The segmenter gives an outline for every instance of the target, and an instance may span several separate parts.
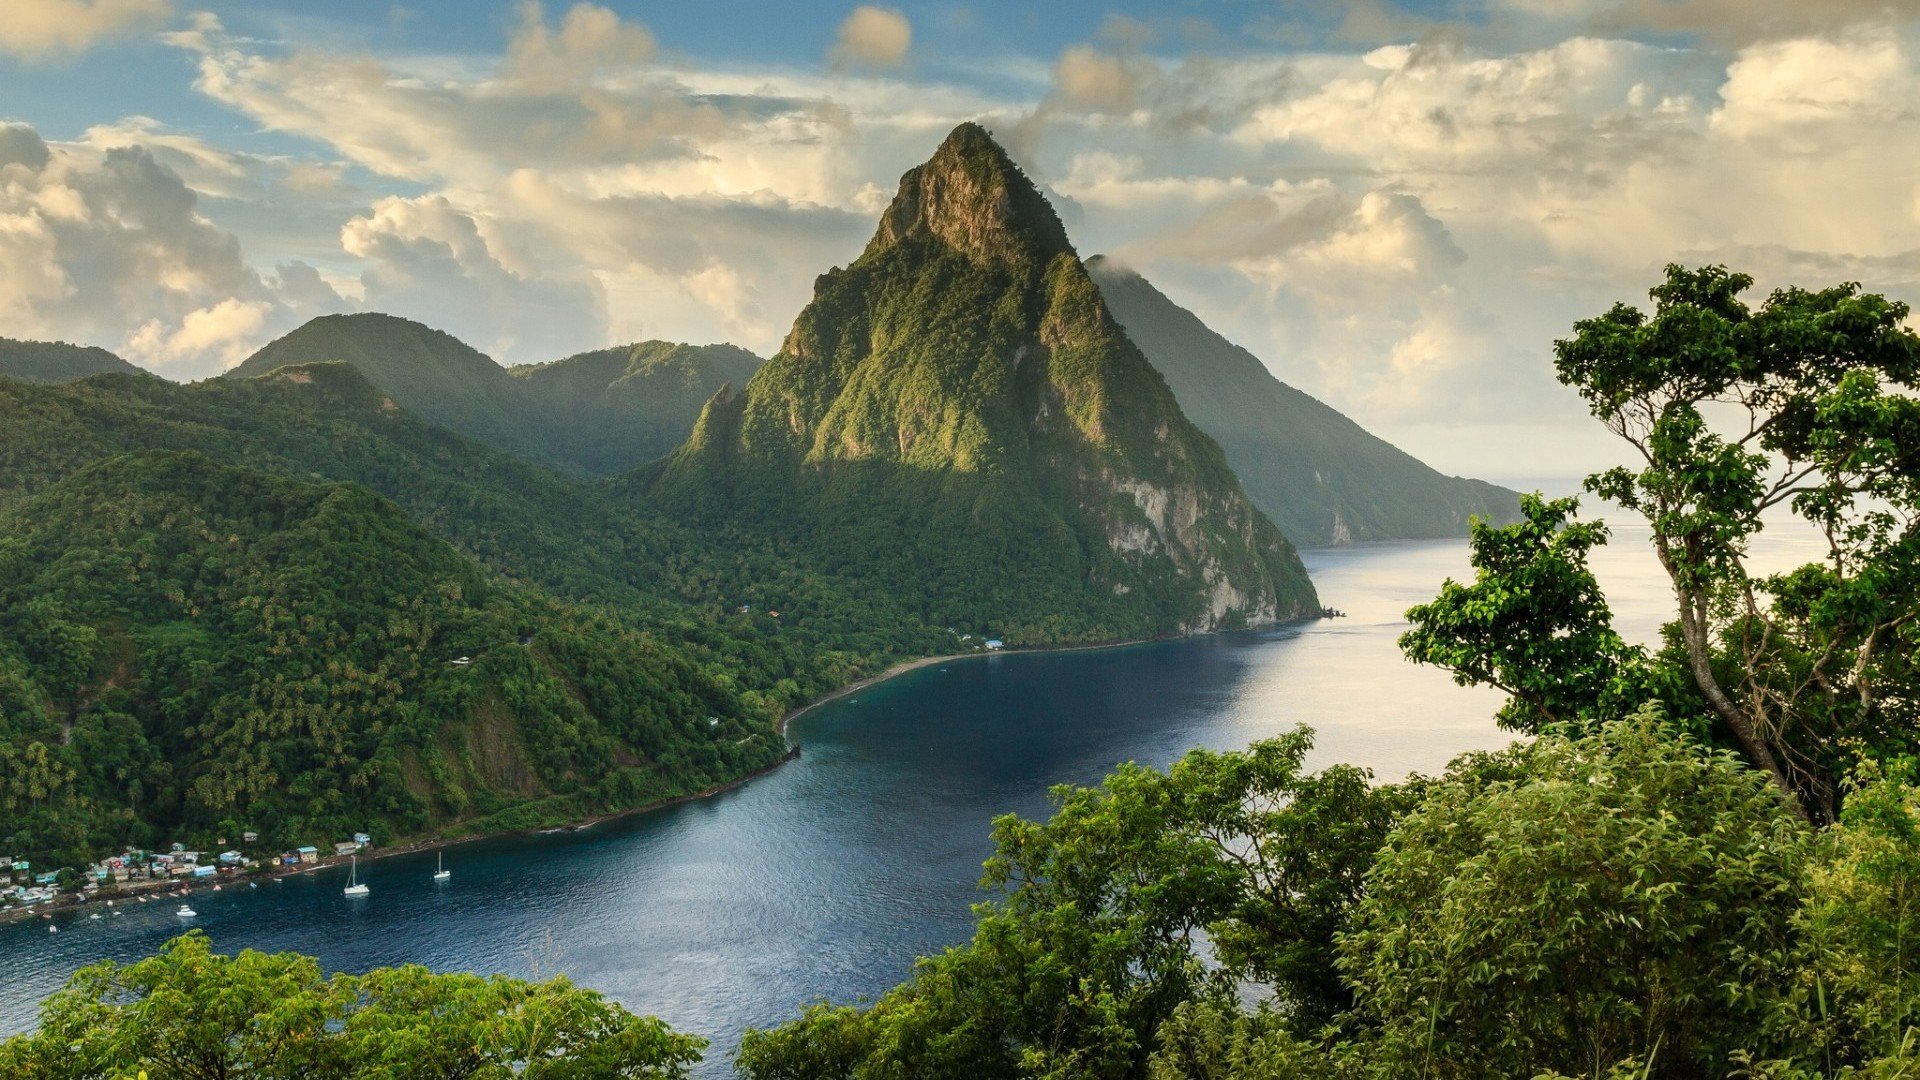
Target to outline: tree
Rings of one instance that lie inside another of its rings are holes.
[[[1235,752],[1193,751],[1165,773],[1125,765],[1097,788],[1057,788],[1057,813],[1044,824],[1008,816],[996,822],[986,881],[1003,895],[981,908],[973,941],[919,964],[911,981],[866,1009],[816,1007],[791,1024],[746,1036],[738,1060],[742,1073],[757,1080],[808,1077],[1136,1076],[1154,1051],[1159,1029],[1180,1007],[1245,978],[1270,986],[1285,1024],[1311,1031],[1352,1004],[1335,968],[1335,939],[1386,830],[1414,799],[1412,789],[1373,786],[1367,773],[1347,766],[1309,775],[1302,766],[1311,736],[1303,730]]]
[[[1845,771],[1850,740],[1912,739],[1912,649],[1920,580],[1920,401],[1912,396],[1920,369],[1920,337],[1902,326],[1910,309],[1848,283],[1822,290],[1781,289],[1755,310],[1739,298],[1754,280],[1716,265],[1693,270],[1669,265],[1650,314],[1624,304],[1575,325],[1573,337],[1555,343],[1558,377],[1584,396],[1594,414],[1635,452],[1636,464],[1590,477],[1587,488],[1643,516],[1653,528],[1654,549],[1675,587],[1686,670],[1708,706],[1750,762],[1765,771],[1815,823],[1834,820],[1836,778]],[[1821,530],[1829,546],[1824,560],[1783,576],[1759,576],[1749,567],[1748,544],[1774,507],[1785,507]]]
[[[386,1080],[521,1076],[541,1080],[611,1077],[658,1080],[684,1077],[706,1043],[672,1031],[657,1019],[635,1015],[562,979],[536,984],[500,976],[435,974],[416,966],[326,977],[311,957],[244,951],[234,958],[214,953],[205,934],[194,932],[169,941],[155,957],[124,966],[106,961],[83,969],[43,1005],[39,1031],[0,1042],[0,1075],[28,1080],[92,1080],[126,1076],[139,1069],[182,1080],[225,1080],[231,1078],[377,1077]]]
[[[1469,585],[1447,580],[1437,598],[1406,613],[1412,626],[1398,642],[1409,659],[1450,669],[1459,684],[1493,685],[1511,697],[1498,718],[1503,727],[1533,733],[1621,718],[1636,709],[1650,694],[1653,675],[1645,651],[1624,641],[1612,626],[1611,610],[1588,564],[1588,552],[1608,539],[1604,524],[1574,522],[1577,499],[1546,500],[1535,494],[1521,497],[1522,520],[1504,527],[1476,519],[1470,527],[1469,551],[1477,579]]]
[[[1549,1070],[1592,1077],[1627,1059],[1658,1060],[1658,1076],[1723,1076],[1731,1053],[1756,1047],[1773,1003],[1787,993],[1795,933],[1791,918],[1803,893],[1810,834],[1764,778],[1727,752],[1709,750],[1664,728],[1652,711],[1578,738],[1547,736],[1505,752],[1464,761],[1395,827],[1380,853],[1340,943],[1342,970],[1356,988],[1358,1029],[1368,1033],[1367,1057],[1385,1074],[1436,1077],[1534,1076]]]

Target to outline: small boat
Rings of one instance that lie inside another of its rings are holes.
[[[53,925],[48,925],[48,933],[58,933],[58,927]]]
[[[349,883],[343,890],[344,895],[351,897],[357,897],[369,895],[370,890],[368,886],[357,882],[357,857],[354,857],[350,865],[350,878]]]
[[[103,917],[98,913],[96,912],[89,915],[89,921],[97,921]]]
[[[185,918],[192,918],[197,917],[197,912],[187,904],[181,904],[176,913],[178,917]]]
[[[439,856],[436,871],[433,876],[433,880],[437,882],[449,880],[451,872],[444,867],[444,853],[440,853]]]

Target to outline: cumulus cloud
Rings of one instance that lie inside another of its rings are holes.
[[[578,3],[569,9],[556,29],[548,26],[542,7],[529,0],[521,5],[522,25],[507,50],[505,70],[516,78],[542,82],[565,83],[588,78],[600,72],[635,66],[653,57],[659,47],[654,37],[644,26],[624,21],[610,9],[589,3]]]
[[[1144,84],[1154,75],[1152,65],[1137,57],[1126,57],[1104,52],[1088,46],[1074,46],[1065,50],[1056,62],[1054,87],[1058,99],[1065,107],[1095,112],[1123,113],[1131,111],[1139,102]]]
[[[172,11],[170,0],[9,0],[0,23],[0,51],[29,59],[82,52],[111,37],[156,24]]]
[[[169,375],[189,377],[213,373],[238,361],[270,331],[285,328],[309,310],[338,304],[338,297],[310,283],[299,297],[282,297],[276,280],[264,279],[245,262],[237,239],[202,216],[194,191],[143,147],[122,146],[96,151],[84,146],[50,147],[31,127],[0,125],[0,332],[9,336],[75,340],[114,348]]]
[[[835,44],[829,53],[829,62],[836,66],[864,66],[876,68],[894,68],[904,64],[911,46],[912,32],[908,18],[898,10],[870,5],[862,5],[854,9],[840,25]]]
[[[774,348],[821,268],[853,255],[891,191],[890,179],[922,155],[957,119],[991,112],[975,95],[934,87],[903,109],[897,82],[852,74],[806,78],[787,73],[706,71],[662,60],[650,33],[602,8],[577,4],[557,20],[529,4],[497,64],[423,71],[363,56],[299,50],[284,55],[232,35],[210,16],[169,39],[197,58],[199,89],[273,130],[311,139],[357,168],[428,193],[351,209],[341,251],[365,266],[358,285],[367,305],[385,304],[474,340],[505,360],[540,360],[580,333],[619,339],[645,333]],[[276,184],[338,179],[312,163],[274,163]],[[554,320],[562,329],[509,328],[515,320]]]
[[[568,268],[551,274],[514,252],[486,218],[459,209],[441,195],[412,198],[388,197],[344,226],[341,237],[342,248],[367,266],[361,277],[364,307],[455,327],[470,344],[497,357],[557,357],[605,343],[605,308],[598,284],[589,274]]]

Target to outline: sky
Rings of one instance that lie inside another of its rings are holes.
[[[647,338],[733,342],[770,355],[826,269],[857,257],[898,180],[962,120],[988,125],[1053,200],[1082,255],[1112,254],[1300,387],[1444,471],[1500,479],[1567,476],[1612,462],[1615,447],[1552,372],[1552,340],[1618,301],[1642,304],[1665,263],[1722,263],[1753,274],[1765,289],[1846,282],[1920,302],[1920,0],[1164,0],[1160,3],[985,0],[871,6],[786,0],[579,3],[5,0],[0,25],[0,335],[98,344],[175,380],[213,376],[307,319],[334,311],[383,310],[445,329],[507,364]]]

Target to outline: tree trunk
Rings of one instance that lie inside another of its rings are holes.
[[[1813,811],[1806,803],[1772,749],[1761,734],[1754,719],[1732,699],[1720,685],[1711,668],[1711,651],[1703,608],[1705,600],[1683,585],[1665,538],[1656,533],[1655,544],[1661,562],[1673,580],[1683,638],[1693,679],[1713,710],[1733,733],[1750,763],[1768,774],[1801,819],[1811,824],[1816,823]]]

